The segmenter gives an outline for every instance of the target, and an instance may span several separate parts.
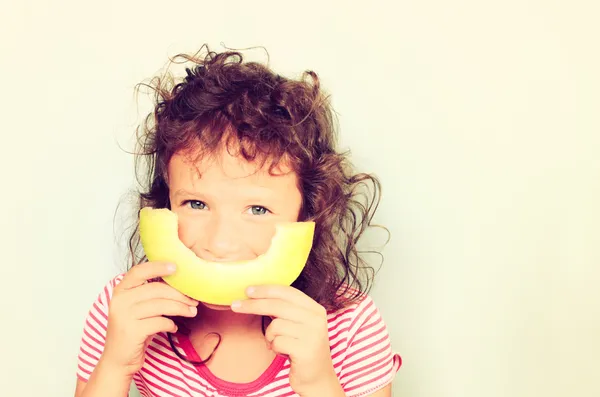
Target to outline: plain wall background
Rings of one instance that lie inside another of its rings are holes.
[[[2,254],[0,395],[5,396],[71,396],[74,389],[77,350],[85,313],[106,281],[126,266],[122,224],[112,216],[133,179],[133,159],[121,149],[129,149],[135,125],[147,111],[143,97],[137,106],[133,96],[134,85],[156,74],[177,52],[193,52],[206,42],[215,49],[266,46],[272,66],[285,75],[298,76],[305,68],[318,71],[339,115],[344,147],[351,147],[358,168],[378,174],[385,190],[377,221],[388,227],[393,235],[373,295],[387,321],[394,348],[405,360],[394,384],[394,396],[427,397],[465,397],[600,396],[600,119],[599,2],[578,0],[564,2],[535,0],[371,2],[321,1],[286,2],[112,1],[99,2],[24,0],[0,5],[1,135],[2,209],[0,245]],[[248,56],[266,60],[263,50],[247,51]]]

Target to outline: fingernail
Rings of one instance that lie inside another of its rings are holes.
[[[197,308],[194,306],[189,306],[189,309],[192,314],[195,315],[197,314]]]
[[[167,271],[170,273],[174,273],[176,269],[176,265],[171,263],[167,264]]]
[[[237,309],[241,307],[241,301],[234,301],[233,303],[232,301],[231,308],[233,309]]]
[[[248,287],[246,291],[247,295],[251,295],[255,292],[255,288],[251,286],[252,287]]]

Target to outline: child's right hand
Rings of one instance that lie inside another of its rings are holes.
[[[174,266],[166,263],[146,262],[135,266],[129,271],[115,288],[109,306],[107,334],[103,353],[101,359],[106,366],[127,376],[133,376],[143,365],[146,348],[151,336],[160,332],[175,332],[177,327],[174,321],[163,316],[175,316],[194,317],[197,312],[198,301],[191,299],[163,282],[147,282],[152,279],[172,274],[175,270]]]

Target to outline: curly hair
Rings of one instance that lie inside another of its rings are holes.
[[[242,54],[236,51],[212,52],[206,46],[206,56],[179,54],[175,58],[194,64],[185,69],[187,75],[179,81],[167,74],[142,84],[154,91],[154,109],[137,129],[138,149],[135,164],[137,179],[142,188],[137,194],[139,207],[170,208],[167,166],[174,153],[200,149],[198,156],[213,155],[224,140],[236,145],[240,155],[249,161],[270,161],[270,172],[283,158],[297,175],[302,201],[299,220],[311,220],[315,222],[313,247],[304,270],[293,285],[330,311],[340,309],[359,299],[370,290],[375,271],[359,254],[357,242],[369,225],[380,201],[380,181],[371,174],[355,173],[346,153],[337,152],[337,134],[333,110],[315,72],[306,70],[298,80],[282,77],[261,63],[244,61]],[[145,256],[135,257],[139,247],[139,219],[129,239],[129,249],[133,265],[144,261]]]

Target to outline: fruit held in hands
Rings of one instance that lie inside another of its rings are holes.
[[[178,235],[178,221],[175,213],[166,208],[156,209],[145,207],[140,210],[140,238],[145,253],[149,261],[168,262],[176,264],[177,269],[174,274],[163,277],[164,281],[187,296],[206,303],[218,305],[229,305],[234,301],[246,298],[245,290],[248,286],[269,284],[290,285],[299,276],[307,261],[312,245],[315,226],[314,222],[290,222],[276,225],[276,231],[268,251],[252,260],[229,262],[212,262],[201,259],[181,242]]]

